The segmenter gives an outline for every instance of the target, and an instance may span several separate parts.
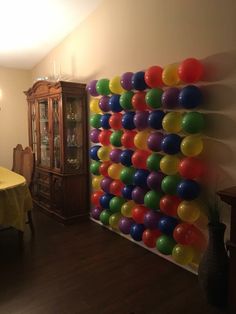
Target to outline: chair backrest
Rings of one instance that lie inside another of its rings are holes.
[[[27,146],[22,152],[21,157],[21,165],[20,174],[25,177],[26,181],[28,186],[30,186],[32,179],[34,171],[35,161],[35,157],[31,147]]]
[[[16,144],[18,145],[14,148],[13,149],[13,162],[12,171],[16,172],[16,173],[20,174],[21,166],[22,162],[21,161],[22,157],[20,156],[22,156],[23,148],[21,144]]]

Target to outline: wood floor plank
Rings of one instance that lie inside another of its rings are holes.
[[[90,221],[85,222],[71,226],[64,226],[35,210],[33,217],[36,229],[35,239],[31,239],[29,230],[26,231],[24,242],[24,251],[20,255],[17,244],[17,233],[13,230],[0,233],[0,270],[1,274],[0,307],[0,314],[180,314],[184,313],[197,314],[205,313],[210,314],[223,313],[206,304],[200,293],[196,276],[188,272],[114,233]]]

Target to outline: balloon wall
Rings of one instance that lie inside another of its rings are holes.
[[[92,183],[93,191],[91,197],[92,208],[91,213],[92,219],[109,228],[144,246],[182,266],[196,269],[207,241],[204,231],[207,222],[201,197],[203,188],[202,179],[206,174],[206,168],[201,156],[204,146],[201,133],[204,129],[204,115],[197,110],[203,104],[203,96],[200,88],[197,84],[201,78],[204,70],[200,60],[189,58],[178,64],[170,64],[163,68],[159,66],[152,66],[145,71],[127,72],[109,79],[92,80],[87,86],[87,90],[91,97],[90,102],[90,123],[91,127],[90,138],[92,145],[90,149]]]

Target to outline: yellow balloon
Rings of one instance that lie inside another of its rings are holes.
[[[116,76],[112,78],[109,83],[109,88],[112,93],[117,94],[121,94],[126,91],[122,88],[120,81],[120,76]]]
[[[109,156],[111,149],[109,146],[103,146],[99,148],[97,154],[98,158],[102,161],[108,161],[110,160]]]
[[[173,248],[172,255],[173,259],[178,263],[182,265],[186,265],[192,262],[194,255],[194,251],[192,247],[184,245],[178,244]]]
[[[120,213],[116,213],[112,214],[109,218],[109,225],[114,229],[118,229],[118,227],[119,221],[122,216]]]
[[[134,138],[134,143],[136,147],[137,148],[143,150],[148,150],[147,141],[148,138],[150,134],[150,132],[146,130],[142,131],[141,131],[136,134]]]
[[[174,155],[166,155],[161,159],[160,164],[160,168],[163,173],[169,175],[173,175],[177,173],[178,171],[178,166],[180,161],[179,158]]]
[[[120,173],[123,168],[123,166],[119,164],[113,163],[115,164],[110,165],[108,169],[108,175],[113,179],[118,180],[120,177]]]
[[[93,176],[92,183],[92,187],[96,190],[100,189],[100,185],[101,181],[103,178],[103,176],[95,176],[94,178]]]
[[[122,215],[126,217],[132,217],[132,208],[137,204],[133,201],[131,200],[127,202],[122,205],[121,210]]]
[[[93,113],[98,113],[96,114],[102,113],[102,112],[99,106],[99,99],[97,98],[92,98],[90,102],[90,111]]]
[[[177,211],[178,215],[180,218],[182,220],[186,222],[191,223],[195,222],[199,217],[201,212],[200,205],[197,201],[182,201],[179,205]]]
[[[162,75],[162,80],[165,85],[170,86],[174,86],[179,84],[180,83],[180,79],[178,75],[178,64],[169,64],[171,65],[167,65],[163,70]]]
[[[203,142],[201,138],[197,135],[189,135],[191,136],[187,136],[182,140],[181,145],[181,150],[184,155],[190,157],[199,155],[202,152],[203,148]]]
[[[177,133],[181,131],[182,125],[181,127],[182,118],[182,114],[179,112],[168,112],[164,117],[162,121],[162,125],[164,130],[171,133]]]

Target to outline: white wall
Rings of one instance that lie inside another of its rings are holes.
[[[23,91],[28,89],[31,84],[31,75],[30,71],[18,70],[11,69],[0,67],[0,165],[11,169],[12,165],[12,161],[13,147],[20,143],[24,146],[28,145],[28,129],[27,106],[26,98]]]

